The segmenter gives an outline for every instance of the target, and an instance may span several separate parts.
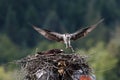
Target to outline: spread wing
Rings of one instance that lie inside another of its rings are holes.
[[[81,29],[72,34],[71,35],[71,40],[75,40],[79,38],[84,37],[90,32],[94,29],[95,29],[97,25],[101,23],[104,19],[101,19],[101,20],[96,23],[97,24],[92,25],[89,27]]]
[[[63,41],[63,39],[62,34],[61,34],[54,32],[44,29],[39,28],[35,26],[32,27],[35,29],[35,30],[46,38],[50,40],[59,41],[57,42]]]

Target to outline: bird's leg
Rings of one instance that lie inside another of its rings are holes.
[[[68,43],[68,47],[72,47],[70,42],[70,38],[67,43]]]
[[[71,43],[69,39],[68,41],[68,44],[69,48],[73,51],[71,52],[75,52],[72,46],[71,47]]]
[[[65,42],[66,50],[68,47],[68,46],[67,42]]]
[[[64,43],[66,47],[67,50],[68,47],[68,43],[65,37],[64,42]]]
[[[70,44],[71,43],[65,43],[66,47],[66,49],[69,48],[73,51],[71,52],[75,52],[73,48]]]
[[[72,46],[70,48],[74,54],[74,52],[75,52]]]

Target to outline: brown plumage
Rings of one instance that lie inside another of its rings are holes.
[[[70,40],[76,40],[80,38],[84,37],[90,32],[94,29],[95,29],[97,25],[101,23],[104,19],[101,19],[101,20],[96,23],[97,24],[92,25],[89,27],[81,29],[71,34],[70,33],[62,34],[55,32],[54,32],[44,29],[39,28],[35,26],[33,26],[34,29],[46,38],[50,40],[53,40],[59,42],[64,42],[66,44],[66,48],[71,48],[73,52],[74,52],[74,51],[70,43],[71,43]]]
[[[44,55],[54,54],[63,53],[65,52],[61,49],[51,49],[51,50],[40,52],[37,53],[39,54],[43,54],[41,55],[45,54]]]

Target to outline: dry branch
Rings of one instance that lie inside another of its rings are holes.
[[[24,70],[28,73],[25,76],[25,80],[73,80],[73,75],[75,72],[80,70],[84,72],[82,73],[88,75],[91,73],[91,69],[88,64],[86,60],[86,57],[82,56],[81,56],[78,54],[72,54],[58,53],[54,52],[53,54],[44,54],[44,53],[43,51],[41,55],[41,52],[39,52],[33,55],[30,55],[26,57],[16,61],[23,69],[24,67]]]

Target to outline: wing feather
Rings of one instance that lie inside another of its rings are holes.
[[[71,35],[71,40],[77,40],[79,38],[85,37],[86,35],[94,29],[95,29],[97,25],[101,23],[104,19],[101,19],[101,20],[96,23],[97,24],[92,25],[89,27],[81,29],[72,34]]]
[[[47,30],[48,29],[42,29],[35,26],[32,27],[35,29],[35,30],[46,38],[50,40],[54,40],[59,42],[63,40],[62,35],[63,34],[61,34]]]

